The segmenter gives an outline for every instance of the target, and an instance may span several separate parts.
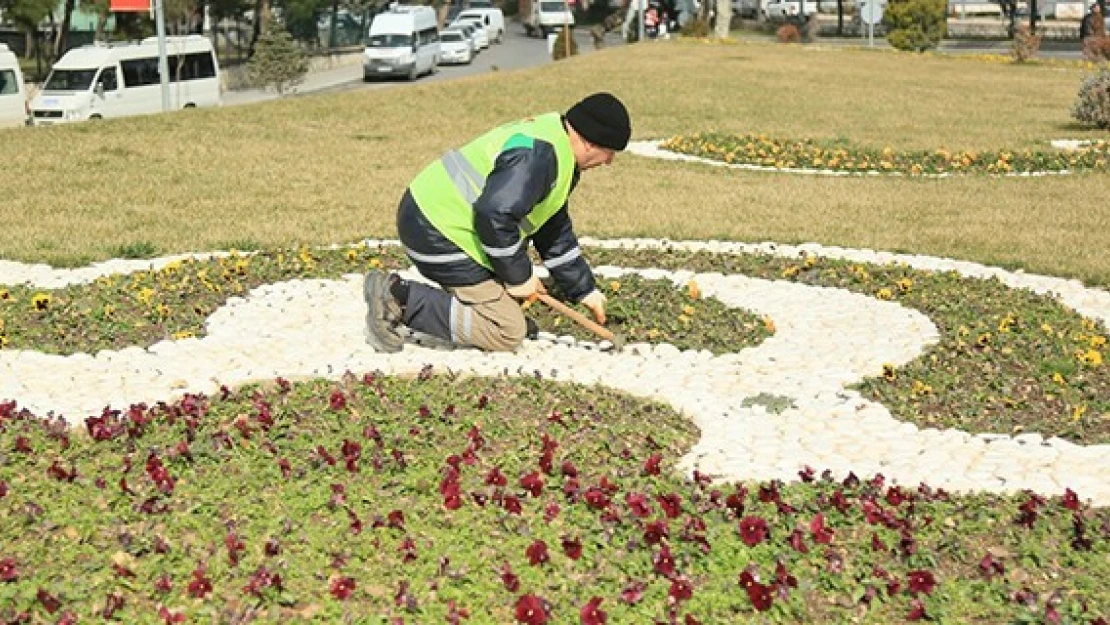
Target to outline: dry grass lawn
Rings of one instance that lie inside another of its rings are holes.
[[[401,88],[298,97],[270,103],[61,127],[0,131],[9,168],[0,179],[0,222],[5,224],[0,257],[70,266],[113,256],[128,246],[158,253],[352,241],[367,236],[393,237],[393,211],[406,183],[424,163],[496,123],[534,112],[561,110],[592,90],[611,90],[627,101],[633,113],[635,139],[647,139],[705,130],[759,132],[782,138],[846,138],[857,144],[908,149],[1048,148],[1050,138],[1107,137],[1075,125],[1068,114],[1085,70],[1061,66],[992,64],[934,56],[754,43],[728,45],[676,42],[609,49],[545,67]],[[949,256],[1109,284],[1110,179],[1094,174],[1032,179],[973,177],[937,181],[896,178],[816,178],[784,174],[742,172],[623,156],[609,169],[587,174],[571,202],[580,234],[822,243]]]

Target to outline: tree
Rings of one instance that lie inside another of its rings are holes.
[[[0,12],[20,30],[26,34],[25,56],[30,57],[33,52],[33,42],[37,27],[43,20],[47,18],[56,4],[54,0],[0,0]]]
[[[254,86],[262,88],[273,88],[279,95],[283,95],[287,89],[300,83],[308,69],[308,61],[304,53],[286,29],[271,23],[263,26],[262,34],[256,42],[254,54],[249,62],[249,78]]]
[[[922,51],[936,47],[945,33],[947,0],[891,0],[884,16],[884,22],[887,28],[887,39],[891,46],[901,50]]]
[[[730,29],[732,12],[731,7],[731,0],[716,0],[716,19],[714,35],[718,39],[724,39],[728,38]]]

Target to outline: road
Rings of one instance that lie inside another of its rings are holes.
[[[469,65],[441,66],[435,74],[419,78],[415,84],[446,80],[498,70],[510,70],[530,67],[552,62],[547,50],[546,39],[525,36],[521,24],[507,21],[503,44],[494,44],[484,50]],[[302,84],[296,89],[297,94],[341,91],[355,89],[377,89],[390,88],[413,84],[401,78],[368,83],[364,82],[361,62],[354,62],[347,65],[309,73]],[[226,92],[223,96],[224,106],[244,104],[276,99],[276,94],[257,89]],[[575,38],[580,54],[586,54],[595,50],[592,40],[587,28],[574,29]],[[605,40],[605,46],[621,45],[620,33],[610,33]]]

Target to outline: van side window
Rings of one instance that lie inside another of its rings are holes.
[[[117,91],[118,86],[116,72],[116,68],[107,68],[102,70],[97,82],[102,85],[105,92]]]
[[[13,95],[19,93],[19,86],[17,83],[14,70],[0,70],[0,95]]]
[[[210,52],[188,53],[182,57],[178,55],[168,55],[167,60],[171,81],[188,81],[215,77],[216,73],[214,60]]]
[[[157,58],[145,58],[120,61],[125,87],[136,87],[161,84],[157,66],[158,62]]]

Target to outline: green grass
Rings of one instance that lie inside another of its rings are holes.
[[[601,87],[618,93],[631,107],[635,139],[660,138],[693,132],[763,133],[786,140],[845,138],[864,148],[904,150],[1045,149],[1050,138],[1104,138],[1106,133],[1077,127],[1068,114],[1085,69],[980,63],[942,57],[750,43],[727,45],[676,42],[608,49],[550,66],[391,90],[360,91],[303,97],[258,105],[64,127],[11,130],[2,136],[6,151],[20,166],[0,181],[0,217],[7,226],[0,257],[62,264],[71,258],[106,258],[136,232],[165,252],[208,250],[228,241],[249,239],[264,247],[347,242],[366,236],[393,236],[395,207],[404,187],[422,165],[494,124],[538,111],[564,110],[580,97]],[[810,240],[845,246],[908,250],[1012,266],[1110,284],[1106,204],[1096,200],[1106,177],[1093,174],[1034,180],[979,178],[933,181],[884,178],[853,180],[721,172],[715,168],[657,162],[622,155],[613,167],[586,175],[571,204],[580,232],[602,236],[634,235],[796,242]]]

